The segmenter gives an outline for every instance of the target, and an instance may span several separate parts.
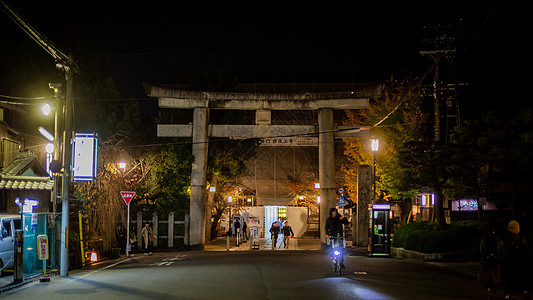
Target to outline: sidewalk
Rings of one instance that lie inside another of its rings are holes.
[[[229,246],[227,241],[228,237],[221,237],[205,245],[204,250],[207,251],[250,251],[250,240],[240,243],[238,247],[236,244],[236,239],[233,237],[229,237]],[[290,238],[288,248],[283,248],[283,240],[278,240],[276,250],[286,251],[287,250],[320,250],[321,248],[320,240],[316,238]],[[252,251],[272,250],[272,243],[270,238],[260,238],[252,244],[256,245],[260,248],[255,247]]]

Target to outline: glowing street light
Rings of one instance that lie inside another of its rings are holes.
[[[371,139],[371,148],[372,152],[376,153],[379,149],[379,139]]]
[[[48,116],[49,115],[51,111],[51,107],[49,103],[45,103],[42,107],[42,112],[44,116]]]
[[[125,162],[122,162],[118,163],[119,168],[123,170],[125,169],[126,165],[126,163]]]
[[[371,149],[373,153],[373,194],[372,203],[373,205],[376,199],[376,154],[379,149],[379,139],[371,139]]]
[[[51,142],[47,144],[45,148],[45,149],[48,154],[52,154],[54,151],[54,143]]]
[[[41,125],[38,129],[41,134],[50,141],[54,141],[54,136],[43,127]]]

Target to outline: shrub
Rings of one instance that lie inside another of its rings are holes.
[[[423,223],[415,223],[404,225],[397,230],[394,236],[392,246],[425,253],[439,253],[465,251],[478,250],[482,233],[480,224],[476,222],[461,222],[459,223],[452,223],[447,229],[440,229],[437,224]]]

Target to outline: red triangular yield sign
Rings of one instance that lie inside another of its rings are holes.
[[[133,191],[121,191],[120,193],[122,197],[123,198],[125,203],[128,205],[135,195],[135,192]]]

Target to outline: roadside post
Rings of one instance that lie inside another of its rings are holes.
[[[14,253],[14,257],[15,261],[14,266],[14,281],[15,283],[22,282],[23,280],[23,230],[19,229],[18,228],[15,232]]]
[[[126,252],[126,256],[129,256],[130,248],[130,203],[134,196],[135,196],[135,192],[133,191],[121,191],[120,193],[123,199],[127,206],[127,234],[126,239],[127,237]]]
[[[45,278],[47,277],[46,272],[46,262],[49,258],[48,235],[44,234],[42,235],[38,235],[37,237],[38,251],[38,259],[42,261],[43,263],[43,275]]]
[[[337,206],[342,207],[342,216],[345,217],[345,212],[346,200],[343,195],[344,190],[341,186],[338,191],[340,195],[337,204]],[[343,231],[343,235],[342,233],[343,239],[343,247],[346,247],[346,239],[344,239],[345,234],[344,229],[344,224],[342,225]]]
[[[259,226],[253,226],[251,227],[250,228],[250,250],[255,250],[253,249],[259,250],[259,230],[260,230]]]

